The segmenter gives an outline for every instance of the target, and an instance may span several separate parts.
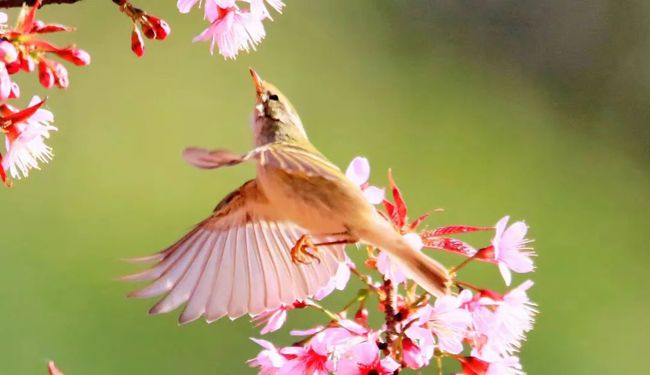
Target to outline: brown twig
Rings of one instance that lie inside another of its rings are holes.
[[[4,8],[21,7],[24,3],[32,7],[37,0],[0,0],[0,8]],[[57,4],[71,4],[76,3],[82,0],[41,0],[42,5]]]

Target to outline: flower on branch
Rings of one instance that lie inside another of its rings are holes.
[[[0,121],[2,131],[5,135],[5,142],[6,152],[3,158],[0,154],[2,170],[1,176],[4,183],[8,185],[7,174],[16,179],[29,176],[29,169],[39,169],[39,162],[46,163],[53,158],[52,149],[44,142],[49,136],[50,132],[58,129],[51,124],[53,120],[53,114],[49,111],[41,108],[45,101],[35,96],[30,103],[29,108],[19,111],[8,105],[1,105],[0,110],[2,114]]]
[[[406,203],[400,190],[389,172],[392,200],[382,199],[385,212],[380,212],[413,247],[442,250],[461,256],[464,260],[450,271],[455,286],[449,295],[435,298],[420,290],[381,249],[367,248],[368,259],[363,263],[370,269],[369,274],[358,268],[349,260],[332,285],[340,278],[340,290],[345,286],[350,273],[359,278],[363,287],[350,302],[337,312],[328,310],[310,299],[293,306],[284,307],[258,315],[255,320],[262,328],[261,334],[275,331],[287,321],[287,312],[298,307],[312,308],[323,312],[327,318],[325,324],[290,333],[302,337],[297,343],[284,347],[276,347],[268,341],[252,339],[264,348],[249,364],[263,374],[288,374],[301,373],[324,374],[393,374],[404,369],[422,369],[433,364],[440,366],[444,357],[457,359],[465,375],[522,375],[523,371],[517,354],[528,332],[532,330],[537,309],[527,294],[534,282],[528,281],[503,293],[473,285],[457,278],[464,266],[475,260],[495,264],[505,264],[516,272],[524,270],[518,264],[528,261],[533,254],[524,247],[529,241],[524,238],[528,227],[519,221],[506,228],[507,216],[494,227],[454,225],[418,232],[418,227],[428,215],[422,215],[413,221],[409,221]],[[369,164],[365,158],[354,158],[345,175],[362,189],[368,188]],[[496,235],[488,246],[476,247],[451,236],[494,230]],[[373,314],[382,316],[383,323],[374,327],[368,317]],[[378,309],[374,312],[367,308],[367,299],[377,298]],[[335,289],[330,285],[320,299]],[[374,270],[378,272],[380,281],[373,281]],[[526,269],[532,270],[532,261]]]
[[[221,55],[227,59],[234,59],[240,51],[253,51],[266,35],[263,23],[266,19],[273,20],[265,4],[267,4],[280,13],[285,4],[278,0],[249,0],[245,1],[225,0],[207,0],[203,1],[204,9],[204,17],[210,24],[203,32],[195,37],[193,41],[211,41],[210,51],[213,55],[215,43]],[[202,5],[200,0],[179,0],[177,4],[180,13],[187,13],[197,4]]]

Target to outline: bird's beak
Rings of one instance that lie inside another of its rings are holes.
[[[252,77],[255,87],[256,91],[258,95],[262,94],[264,90],[263,87],[263,81],[261,78],[254,69],[250,68],[249,69],[250,73]]]

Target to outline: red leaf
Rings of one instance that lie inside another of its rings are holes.
[[[18,123],[24,121],[29,118],[45,103],[45,98],[39,102],[33,105],[22,110],[6,116],[0,119],[0,122],[5,123],[9,123],[13,124]]]
[[[431,214],[427,213],[425,214],[424,214],[419,217],[410,224],[410,229],[413,230],[414,230]]]
[[[384,198],[383,203],[385,208],[390,219],[392,220],[396,210],[395,205],[391,202],[385,199]]]
[[[454,234],[461,233],[468,233],[480,231],[484,231],[493,230],[493,227],[485,227],[463,226],[447,226],[443,227],[437,228],[430,232],[432,236],[437,236]]]
[[[390,168],[388,172],[388,176],[389,182],[391,187],[394,200],[394,204],[396,208],[396,215],[391,215],[396,219],[395,221],[399,228],[402,228],[406,222],[407,216],[407,207],[402,195],[399,189],[395,183],[392,175],[392,171]]]
[[[476,253],[476,249],[471,246],[463,241],[451,238],[443,237],[433,237],[429,236],[427,232],[423,232],[421,235],[423,242],[425,248],[435,249],[447,251],[465,256],[472,256]]]

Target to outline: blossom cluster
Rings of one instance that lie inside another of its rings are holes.
[[[280,14],[285,4],[280,0],[246,0],[242,1],[232,0],[178,0],[177,7],[181,13],[188,13],[196,5],[203,5],[204,17],[210,24],[204,31],[195,37],[193,41],[211,41],[210,53],[214,53],[215,43],[218,47],[219,53],[226,59],[234,59],[239,52],[254,50],[266,35],[263,21],[272,19],[271,15],[265,4],[267,4]]]
[[[436,299],[419,289],[386,254],[379,249],[368,247],[364,267],[372,271],[364,272],[350,260],[343,264],[330,284],[312,298],[260,314],[253,319],[261,327],[261,335],[281,329],[291,310],[310,308],[322,311],[327,317],[327,323],[310,329],[289,332],[299,340],[290,346],[276,346],[267,340],[252,338],[262,349],[257,356],[249,361],[250,366],[258,368],[260,374],[392,374],[404,369],[421,369],[434,364],[441,375],[444,363],[456,362],[464,375],[519,375],[525,373],[517,355],[527,334],[532,328],[537,310],[527,293],[534,283],[529,280],[511,288],[512,273],[528,273],[534,270],[532,258],[535,254],[529,246],[530,242],[526,237],[528,227],[520,220],[509,225],[507,216],[498,221],[496,225],[487,227],[465,226],[448,226],[430,230],[417,231],[427,214],[409,222],[407,206],[400,191],[389,172],[392,201],[385,198],[383,189],[368,185],[370,169],[367,159],[358,157],[353,160],[346,172],[348,178],[359,185],[367,199],[374,204],[382,204],[384,211],[380,211],[407,240],[421,251],[449,251],[465,258],[462,262],[449,270],[453,280],[452,293]],[[502,292],[481,287],[459,279],[457,274],[473,260],[497,264],[508,288]],[[344,290],[352,274],[358,277],[363,286],[354,299],[338,312],[329,311],[318,302],[336,289]],[[450,236],[479,231],[495,231],[489,245],[479,249]],[[383,325],[374,328],[369,322],[368,300],[373,297],[378,300],[378,314],[382,315]]]
[[[35,95],[27,108],[20,110],[9,104],[8,100],[14,100],[20,97],[20,88],[13,78],[18,72],[37,73],[41,85],[46,88],[58,87],[64,89],[69,86],[68,71],[62,63],[52,58],[54,56],[78,66],[90,65],[90,55],[85,51],[73,45],[60,48],[42,37],[47,34],[59,32],[69,32],[75,29],[64,25],[44,22],[36,19],[36,12],[42,1],[37,0],[32,7],[23,6],[13,27],[9,26],[7,14],[0,12],[0,129],[5,138],[5,155],[0,154],[0,177],[3,183],[10,184],[8,175],[15,179],[28,176],[30,169],[39,169],[39,162],[45,163],[52,159],[52,149],[43,142],[56,127],[52,126],[53,116],[51,112],[41,108],[44,102]]]

